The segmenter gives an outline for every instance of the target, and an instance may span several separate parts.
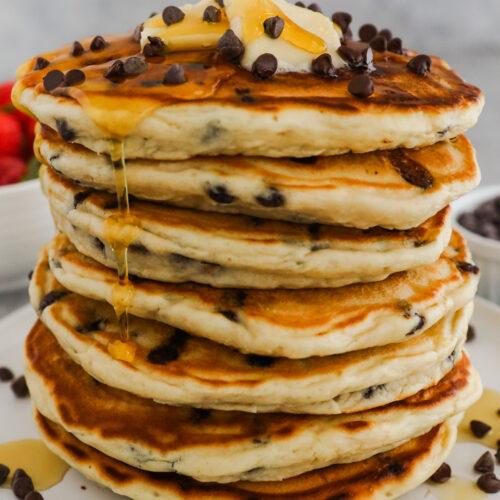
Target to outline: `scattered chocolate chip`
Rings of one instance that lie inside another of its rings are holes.
[[[272,187],[264,194],[260,195],[256,197],[256,201],[262,206],[269,208],[274,208],[283,206],[285,203],[285,198],[283,194],[279,192],[276,188]]]
[[[203,16],[203,21],[211,23],[218,23],[220,22],[222,18],[222,14],[220,9],[219,9],[214,6],[208,6],[205,10]]]
[[[65,119],[56,119],[56,127],[61,137],[64,141],[69,142],[73,141],[76,137],[76,135],[75,131],[71,128],[70,127],[68,123]]]
[[[360,74],[355,76],[350,82],[348,86],[349,92],[356,97],[361,98],[366,98],[370,96],[374,93],[374,85],[372,79],[368,75],[364,74]]]
[[[11,488],[16,497],[20,499],[24,500],[28,494],[34,491],[34,486],[32,481],[30,477],[26,475],[21,476],[16,477],[18,478],[12,480]]]
[[[162,17],[166,25],[168,26],[179,23],[184,19],[185,15],[183,11],[179,8],[175,6],[168,6],[163,10]]]
[[[197,424],[209,418],[211,414],[211,411],[206,409],[193,408],[191,411],[191,422],[195,424]]]
[[[401,150],[394,150],[389,153],[389,158],[391,163],[405,181],[424,190],[429,189],[434,185],[434,179],[431,173],[425,167],[408,156]]]
[[[500,439],[497,443],[498,448],[495,454],[496,459],[499,464],[500,464]]]
[[[144,46],[143,51],[144,56],[150,58],[155,57],[159,57],[164,55],[166,47],[163,41],[158,37],[148,36],[149,43]]]
[[[153,11],[149,16],[149,20],[150,19],[157,16],[158,14],[158,13]]]
[[[476,331],[474,327],[475,326],[469,325],[468,327],[466,341],[468,343],[472,341],[476,338]]]
[[[395,37],[388,41],[387,48],[389,51],[398,54],[403,54],[403,46],[401,38],[400,38]]]
[[[10,468],[7,466],[3,464],[0,464],[0,486],[4,484],[6,481],[10,472]]]
[[[279,16],[275,16],[269,18],[264,21],[264,30],[267,35],[273,39],[279,38],[283,31],[285,24],[285,22],[283,18]]]
[[[363,42],[355,42],[349,41],[340,47],[338,50],[339,55],[347,62],[352,69],[369,68],[373,61],[373,52],[371,47],[367,44]]]
[[[332,15],[332,21],[338,25],[341,29],[345,36],[348,31],[349,27],[352,21],[352,17],[349,13],[345,12],[337,12]]]
[[[237,312],[236,312],[232,310],[220,310],[220,309],[216,311],[221,314],[225,317],[230,321],[236,323],[238,323],[239,322]]]
[[[434,482],[440,484],[446,483],[451,477],[452,473],[451,468],[447,463],[443,463],[431,477],[430,479]]]
[[[473,434],[478,438],[482,438],[488,434],[492,429],[492,427],[486,423],[476,420],[472,420],[470,423],[470,428]]]
[[[331,55],[327,53],[321,55],[317,58],[313,60],[312,65],[312,71],[317,75],[324,78],[332,78],[336,76],[336,72]]]
[[[234,63],[238,63],[245,50],[244,46],[236,35],[233,30],[227,30],[222,37],[218,40],[218,49],[222,57],[226,60]]]
[[[25,500],[43,500],[43,496],[38,492],[37,491],[33,491],[29,493],[28,494],[24,499]]]
[[[425,317],[420,314],[415,315],[419,317],[419,320],[416,326],[405,335],[407,336],[411,336],[415,334],[415,333],[423,328],[425,324]]]
[[[165,345],[155,349],[148,354],[148,362],[153,364],[160,365],[164,365],[170,362],[175,361],[179,358],[179,353],[177,349],[170,345]]]
[[[252,366],[264,368],[268,368],[272,367],[275,363],[276,359],[268,356],[263,356],[252,354],[246,356],[246,360],[248,364]]]
[[[376,36],[372,41],[371,39],[370,45],[372,49],[379,52],[383,52],[387,50],[387,40],[385,37],[378,35],[380,36]]]
[[[25,470],[20,468],[19,468],[15,470],[15,471],[12,478],[12,483],[21,477],[29,477]]]
[[[467,273],[471,273],[477,275],[480,271],[479,267],[471,263],[465,262],[457,262],[456,265],[460,270]]]
[[[84,48],[82,44],[78,41],[75,41],[72,46],[70,53],[71,56],[76,57],[81,56],[84,52]]]
[[[184,331],[179,329],[175,329],[174,333],[171,337],[169,342],[171,346],[172,346],[179,350],[183,348],[185,345],[189,337],[189,335],[185,332]]]
[[[323,13],[320,7],[317,3],[311,3],[307,8],[312,11],[317,12]]]
[[[34,273],[34,270],[31,270],[28,275],[28,279],[30,282],[32,278]]]
[[[143,29],[144,29],[144,25],[142,23],[135,28],[132,38],[132,40],[137,43],[138,43],[141,41]]]
[[[224,185],[217,185],[212,187],[207,185],[206,191],[209,197],[214,201],[220,204],[229,204],[234,202],[235,198],[227,189]]]
[[[479,473],[484,473],[493,472],[495,467],[494,460],[492,455],[488,450],[478,459],[474,465],[474,470]]]
[[[367,399],[371,399],[375,393],[386,388],[385,384],[382,384],[378,385],[372,386],[364,390],[362,393],[363,398]]]
[[[108,79],[111,80],[115,80],[123,78],[125,76],[124,69],[124,64],[122,60],[116,60],[109,66],[104,76]]]
[[[35,65],[33,69],[35,71],[37,70],[41,70],[47,68],[50,64],[50,62],[46,59],[42,57],[38,57],[36,61]]]
[[[419,75],[424,75],[430,71],[431,66],[432,62],[430,57],[426,55],[421,54],[413,58],[408,62],[407,67],[410,71]]]
[[[303,2],[299,1],[298,0],[295,4],[295,6],[303,8],[306,8],[306,6]]]
[[[403,466],[400,462],[393,460],[391,462],[387,464],[387,468],[390,473],[395,476],[400,476],[404,471],[405,470]]]
[[[498,493],[500,490],[500,481],[494,473],[490,472],[480,476],[477,482],[478,487],[484,492],[490,494]]]
[[[26,381],[24,376],[22,376],[18,378],[11,384],[11,388],[17,398],[25,398],[29,396],[29,390],[27,386]]]
[[[271,79],[275,74],[278,68],[278,61],[274,54],[266,53],[259,56],[255,61],[252,67],[252,73],[257,77],[263,80]]]
[[[186,79],[183,67],[179,64],[173,64],[167,71],[165,75],[163,80],[163,84],[168,85],[177,85],[185,83]]]
[[[75,209],[89,197],[91,193],[91,191],[82,191],[77,193],[74,197],[74,201],[73,206]]]
[[[149,65],[141,58],[136,56],[132,56],[125,60],[123,64],[123,70],[126,76],[137,76],[147,71]]]
[[[9,368],[5,367],[0,367],[0,382],[7,382],[11,381],[14,377],[14,375],[12,371]]]
[[[216,3],[222,8],[224,8],[225,7],[224,2],[224,0],[215,0]]]
[[[61,290],[54,290],[45,295],[41,300],[38,309],[40,313],[46,308],[60,300],[67,295],[68,292]]]
[[[359,32],[359,36],[360,40],[364,42],[369,43],[377,36],[378,32],[377,28],[372,24],[365,24],[360,27]]]
[[[85,74],[82,70],[78,69],[71,69],[66,73],[64,81],[64,86],[75,86],[80,84],[84,82],[86,78]]]
[[[378,34],[379,36],[383,36],[388,41],[392,39],[393,38],[392,33],[389,29],[382,29]]]
[[[108,43],[106,42],[102,36],[96,36],[92,41],[90,47],[91,51],[100,51],[107,47]]]
[[[304,158],[291,157],[290,160],[297,163],[301,164],[310,165],[314,164],[317,162],[318,158],[317,156],[314,156],[310,157],[302,157]]]
[[[52,70],[45,75],[43,79],[43,84],[46,91],[50,92],[54,90],[62,85],[64,81],[64,74],[59,70]]]

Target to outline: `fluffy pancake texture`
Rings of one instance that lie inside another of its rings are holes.
[[[154,474],[136,469],[111,458],[84,444],[61,427],[35,412],[35,420],[45,442],[50,449],[87,477],[110,488],[114,491],[136,500],[153,500],[159,498],[170,500],[211,500],[215,498],[219,500],[301,500],[305,498],[313,500],[328,500],[334,498],[349,498],[353,500],[375,500],[379,498],[395,498],[416,487],[431,476],[449,454],[456,440],[458,422],[454,418],[437,426],[427,433],[392,450],[355,464],[335,465],[283,481],[262,483],[252,482],[240,482],[227,485],[200,483],[187,477],[171,473]]]
[[[456,356],[461,351],[472,310],[472,303],[455,313],[451,313],[425,332],[415,337],[409,336],[405,342],[337,355],[296,360],[247,355],[207,340],[191,336],[162,323],[129,317],[130,338],[138,345],[133,362],[127,363],[114,359],[108,351],[109,344],[120,337],[120,329],[113,309],[109,305],[66,292],[54,278],[44,257],[41,261],[35,270],[30,287],[31,301],[44,323],[56,337],[66,352],[91,375],[108,385],[168,404],[241,411],[282,411],[294,413],[337,413],[348,410],[355,411],[350,405],[369,407],[371,397],[378,392],[380,399],[408,395],[405,378],[429,371],[442,374],[451,369]],[[152,362],[150,355],[160,349],[175,352],[175,356],[167,356],[164,361]],[[410,388],[416,392],[429,383],[429,377],[425,376]],[[383,387],[378,391],[370,388],[391,383],[395,386]]]
[[[270,219],[281,219],[293,222],[335,224],[363,229],[378,226],[394,229],[409,229],[423,223],[453,201],[477,186],[480,176],[473,148],[463,135],[454,140],[448,140],[420,149],[300,159],[274,159],[262,157],[199,157],[181,161],[159,161],[144,159],[131,160],[126,163],[129,193],[139,199],[164,202],[189,208],[227,213],[238,213]],[[96,154],[80,145],[67,143],[48,127],[43,127],[36,142],[40,160],[75,181],[96,189],[116,192],[113,164],[109,156]],[[275,200],[272,206],[264,207],[274,192]],[[429,184],[422,183],[422,179],[408,177],[420,174]]]
[[[446,247],[451,236],[450,207],[446,208],[417,228],[405,231],[393,231],[377,228],[362,230],[337,226],[310,226],[252,218],[245,216],[202,212],[132,200],[130,212],[137,234],[131,245],[128,258],[130,272],[136,276],[170,282],[196,281],[218,287],[287,288],[335,287],[357,282],[382,280],[389,274],[435,261]],[[40,175],[43,189],[49,200],[54,218],[59,229],[66,234],[80,251],[109,267],[116,267],[116,261],[107,242],[106,220],[117,213],[115,196],[105,192],[83,190],[80,186],[58,174],[49,167],[43,166]]]
[[[462,412],[479,397],[481,390],[479,379],[465,356],[450,373],[436,385],[401,402],[366,412],[337,416],[318,416],[271,414],[246,414],[227,412],[203,412],[186,408],[176,408],[156,403],[98,384],[63,351],[54,337],[41,323],[37,323],[29,336],[26,346],[26,376],[35,405],[43,415],[59,424],[81,440],[106,454],[138,468],[158,472],[177,472],[203,481],[232,482],[242,480],[280,480],[335,463],[349,463],[367,458],[427,432],[442,421]]]
[[[14,92],[14,102],[53,129],[61,131],[67,141],[79,143],[98,153],[108,153],[116,148],[114,137],[123,137],[125,158],[183,159],[201,155],[245,155],[279,157],[302,157],[339,154],[351,151],[357,153],[402,147],[415,148],[433,144],[444,138],[455,137],[474,125],[482,109],[484,100],[480,90],[466,83],[439,58],[432,58],[432,70],[424,76],[414,74],[405,67],[414,54],[400,55],[391,52],[375,53],[373,79],[376,92],[367,99],[356,98],[348,92],[348,84],[356,72],[342,71],[336,79],[326,80],[311,74],[287,73],[266,81],[256,79],[251,73],[225,61],[212,51],[168,53],[159,60],[150,60],[147,71],[138,77],[127,79],[117,84],[103,77],[114,60],[138,54],[141,49],[130,34],[106,37],[107,46],[98,52],[87,50],[77,58],[70,55],[70,45],[43,55],[51,64],[46,68],[33,72],[36,59],[27,61],[19,71],[19,80]],[[55,69],[84,69],[86,81],[77,87],[62,87],[48,94],[41,83],[47,72]],[[182,64],[187,81],[184,85],[161,85],[166,65]],[[91,44],[89,39],[82,41],[85,50]]]
[[[383,281],[332,289],[281,290],[223,290],[195,284],[171,284],[134,279],[132,300],[128,311],[135,316],[160,321],[202,337],[233,347],[246,353],[293,358],[303,358],[336,354],[407,340],[408,334],[417,335],[425,331],[447,314],[464,306],[472,300],[477,289],[479,276],[462,270],[458,265],[462,262],[470,262],[471,256],[464,239],[458,232],[454,232],[447,248],[436,262],[391,276]],[[40,265],[46,265],[47,260],[56,279],[67,289],[96,300],[113,303],[113,294],[118,282],[116,272],[79,253],[66,237],[60,236],[52,241],[40,255]]]

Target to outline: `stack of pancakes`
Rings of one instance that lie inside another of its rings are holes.
[[[142,55],[138,33],[84,40],[24,64],[13,98],[40,121],[35,147],[42,164],[40,176],[59,234],[40,251],[30,288],[31,301],[40,318],[26,342],[26,375],[35,408],[35,419],[48,446],[83,474],[133,499],[368,499],[396,497],[424,482],[441,464],[453,446],[461,413],[479,398],[482,385],[463,348],[479,276],[463,238],[451,229],[449,203],[476,186],[480,179],[473,149],[462,133],[475,123],[483,105],[481,91],[463,82],[442,60],[433,57],[431,71],[422,76],[406,69],[414,53],[375,52],[373,79],[375,92],[367,98],[354,97],[346,88],[356,71],[348,68],[331,81],[308,73],[284,73],[264,82],[219,56],[217,50],[173,52],[147,59],[141,73],[109,79],[110,66]],[[162,84],[163,73],[175,63],[183,67],[186,83]],[[54,87],[60,70],[66,80]]]

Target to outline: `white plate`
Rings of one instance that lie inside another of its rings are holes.
[[[497,332],[500,324],[500,308],[478,297],[476,301],[476,308],[472,323],[476,328],[478,335],[477,339],[468,345],[469,354],[482,375],[485,387],[500,391],[500,377],[498,377],[498,357],[500,353],[500,337]],[[0,443],[20,439],[37,438],[38,434],[32,422],[30,403],[26,400],[17,400],[12,393],[8,384],[0,384]],[[18,375],[22,370],[21,352],[24,338],[35,320],[35,315],[30,306],[25,306],[0,322],[0,365],[10,366]],[[88,481],[76,471],[70,470],[61,483],[42,494],[46,500],[118,500],[122,498]],[[459,443],[448,461],[456,475],[474,480],[478,476],[472,473],[472,464],[487,448],[477,443]],[[404,496],[401,500],[436,500],[428,485],[424,485]],[[13,495],[10,490],[0,488],[0,500],[13,500]],[[488,500],[500,500],[500,494],[488,495]],[[500,474],[500,466],[497,465],[496,474]],[[80,486],[85,486],[87,490],[82,490]]]

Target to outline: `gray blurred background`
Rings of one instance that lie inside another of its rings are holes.
[[[371,22],[382,28],[390,28],[395,35],[402,37],[406,46],[425,53],[431,53],[443,57],[466,79],[482,88],[486,95],[487,104],[478,126],[468,134],[476,147],[483,172],[483,183],[500,183],[500,169],[497,165],[500,154],[500,0],[318,0],[325,13],[346,9],[353,14],[355,30],[363,23]],[[181,4],[186,2],[172,0],[0,0],[0,80],[12,77],[18,64],[34,54],[55,48],[64,43],[87,36],[122,31],[133,27],[149,16],[152,11],[160,11],[169,4]]]

